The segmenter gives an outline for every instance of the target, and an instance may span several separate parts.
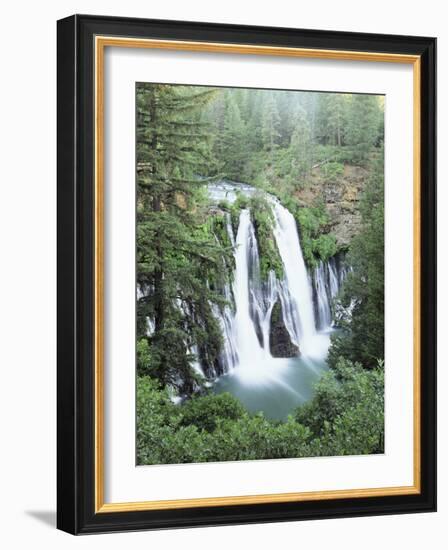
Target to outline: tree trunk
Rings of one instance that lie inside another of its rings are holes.
[[[155,232],[154,244],[159,260],[159,267],[154,270],[153,278],[154,288],[154,314],[155,332],[161,331],[164,326],[165,311],[163,281],[163,249],[160,240],[159,232]],[[155,89],[151,89],[148,102],[150,121],[153,129],[150,147],[152,151],[156,151],[158,145],[156,128],[157,126],[157,110]],[[154,212],[161,212],[161,204],[160,197],[155,188],[152,200],[152,208]],[[151,176],[156,180],[155,166],[151,166]]]

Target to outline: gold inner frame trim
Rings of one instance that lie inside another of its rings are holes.
[[[294,502],[419,494],[421,490],[421,347],[420,337],[421,300],[420,291],[421,267],[421,123],[421,56],[373,52],[315,49],[190,41],[126,38],[110,36],[96,36],[94,44],[95,68],[95,227],[95,275],[94,279],[95,307],[94,381],[95,411],[94,431],[95,467],[95,490],[94,503],[95,513],[121,512],[251,504]],[[104,503],[104,53],[106,47],[138,48],[223,53],[294,57],[320,59],[397,63],[413,64],[413,248],[414,254],[413,277],[413,332],[414,338],[413,361],[413,485],[405,486],[252,495],[132,502]]]

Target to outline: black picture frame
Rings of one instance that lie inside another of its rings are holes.
[[[57,157],[58,199],[58,297],[58,345],[57,407],[58,425],[57,490],[58,496],[57,527],[71,534],[299,520],[436,511],[436,124],[436,38],[247,26],[78,15],[57,21],[58,152]],[[418,494],[345,498],[325,500],[197,507],[176,509],[121,511],[95,513],[95,413],[94,342],[95,214],[94,176],[95,155],[94,98],[94,39],[96,35],[284,47],[413,55],[421,57],[421,132],[420,136],[421,196],[421,283],[420,294],[421,380],[421,486]]]

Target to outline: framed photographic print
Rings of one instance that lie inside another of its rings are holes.
[[[435,200],[435,38],[429,38],[75,15],[58,22],[58,528],[74,534],[130,530],[434,511],[436,499],[435,409],[436,269]]]

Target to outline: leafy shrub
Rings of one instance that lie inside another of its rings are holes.
[[[219,200],[218,207],[221,209],[225,211],[230,211],[231,205],[228,200],[224,199],[220,201]]]
[[[136,350],[138,371],[141,373],[150,374],[151,362],[151,355],[149,343],[147,338],[140,338],[136,344]]]
[[[324,178],[327,182],[335,182],[343,175],[344,171],[344,165],[339,162],[329,162],[321,165],[321,171]]]
[[[334,368],[325,374],[316,385],[316,393],[312,400],[301,407],[296,411],[295,420],[309,428],[315,436],[311,445],[314,454],[323,456],[336,455],[379,453],[384,451],[384,370],[380,363],[376,369],[367,370],[357,363],[352,363],[344,359],[340,359]]]
[[[283,264],[277,246],[273,232],[274,222],[272,208],[265,198],[256,194],[251,199],[250,206],[259,249],[260,267],[260,274],[263,281],[267,281],[270,271],[274,271],[278,279],[282,279],[284,275],[283,268]]]
[[[137,391],[137,464],[159,464],[212,461],[225,461],[380,453],[384,451],[384,371],[381,365],[374,369],[367,370],[355,363],[342,359],[317,382],[314,398],[299,408],[284,422],[269,421],[260,413],[254,415],[247,412],[238,400],[229,394],[194,396],[178,406],[171,401],[169,391],[161,388],[156,381],[146,376],[138,378]]]
[[[244,416],[245,410],[239,401],[226,392],[218,395],[211,394],[206,396],[196,397],[187,401],[182,408],[182,419],[180,424],[183,426],[193,425],[200,430],[205,430],[211,433],[217,426],[222,419],[236,420]]]
[[[310,434],[308,429],[291,420],[283,424],[278,425],[266,419],[262,414],[250,415],[246,413],[242,418],[235,422],[224,420],[220,423],[216,431],[210,434],[210,447],[211,459],[215,461],[221,460],[251,460],[309,456],[309,451],[308,441]]]
[[[319,260],[326,260],[337,253],[338,250],[335,236],[328,232],[329,217],[323,204],[313,207],[296,207],[293,211],[299,226],[302,250],[306,264],[312,268],[316,266]]]
[[[250,200],[246,195],[239,191],[237,191],[236,195],[236,199],[234,203],[235,208],[239,210],[243,209],[248,208]]]
[[[322,234],[317,238],[312,241],[312,248],[313,254],[319,258],[323,261],[327,261],[331,257],[335,255],[338,251],[338,249],[335,236],[332,234]]]

